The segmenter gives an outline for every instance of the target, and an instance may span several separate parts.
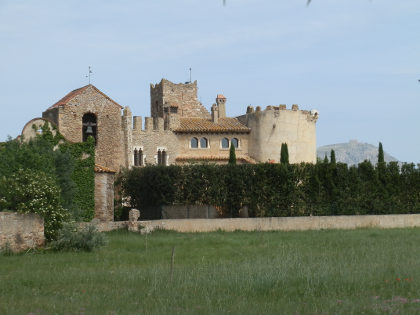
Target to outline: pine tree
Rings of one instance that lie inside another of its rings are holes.
[[[384,153],[382,143],[380,142],[379,141],[378,157],[378,164],[385,163],[384,157]]]
[[[231,165],[236,165],[236,159],[235,146],[233,145],[231,145],[230,150],[229,156],[229,160],[228,164]]]
[[[331,150],[330,157],[330,163],[332,164],[336,164],[336,161],[335,152],[332,148]]]
[[[288,148],[287,143],[282,143],[281,148],[280,159],[280,163],[285,165],[289,164],[289,159]]]

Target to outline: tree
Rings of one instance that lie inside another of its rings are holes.
[[[282,143],[281,147],[280,158],[280,163],[285,165],[289,164],[289,159],[288,148],[287,143]]]
[[[324,164],[328,164],[329,163],[328,158],[326,152],[325,155],[323,162]]]
[[[235,146],[233,145],[231,145],[230,150],[229,156],[229,160],[228,164],[231,165],[236,165],[236,159]]]
[[[335,165],[336,163],[335,151],[332,149],[331,148],[330,159],[330,163]]]
[[[384,153],[382,144],[383,143],[379,142],[378,155],[378,164],[385,163],[384,157]]]

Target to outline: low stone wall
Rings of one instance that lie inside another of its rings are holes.
[[[44,219],[38,215],[33,213],[23,214],[12,212],[0,212],[0,249],[10,245],[10,249],[15,252],[26,250],[30,248],[40,247],[45,244],[44,227]]]
[[[181,232],[208,232],[220,230],[225,231],[233,231],[237,230],[246,231],[281,231],[304,230],[339,229],[374,228],[397,228],[420,227],[420,214],[408,214],[404,215],[365,215],[343,216],[323,216],[301,217],[280,217],[258,218],[241,218],[219,219],[183,219],[161,220],[145,221],[121,222],[101,223],[98,229],[103,231],[112,229],[111,224],[117,224],[118,228],[122,228],[126,226],[132,231],[139,231],[143,233],[147,233],[157,229],[171,230]]]
[[[186,219],[191,218],[189,219],[204,218],[213,219],[218,217],[217,211],[215,207],[210,205],[169,205],[165,206],[162,206],[162,219]]]

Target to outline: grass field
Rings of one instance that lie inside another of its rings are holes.
[[[109,245],[93,253],[55,253],[50,251],[12,256],[0,256],[0,314],[210,314],[409,314],[420,314],[420,229],[394,229],[390,230],[363,229],[350,231],[269,232],[197,233],[184,234],[160,231],[147,236],[120,231],[108,233]],[[175,246],[173,275],[171,280],[171,256]]]

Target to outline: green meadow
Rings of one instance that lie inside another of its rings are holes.
[[[0,314],[234,314],[420,314],[420,229],[360,229],[347,231],[333,230],[294,232],[247,232],[181,233],[158,231],[146,236],[125,231],[107,233],[108,245],[91,253],[57,252],[47,250],[0,257]]]

